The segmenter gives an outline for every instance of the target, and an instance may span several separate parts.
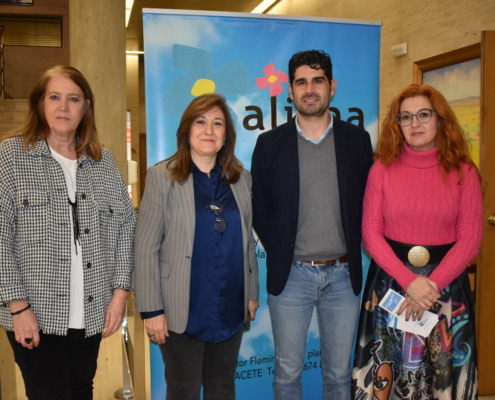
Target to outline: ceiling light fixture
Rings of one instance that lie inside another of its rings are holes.
[[[258,6],[251,11],[251,13],[260,13],[260,14],[265,12],[275,4],[278,0],[263,0]]]
[[[126,21],[126,25],[125,23],[126,28],[127,28],[131,14],[134,1],[135,0],[126,0],[125,3],[125,10],[126,16],[125,14]]]

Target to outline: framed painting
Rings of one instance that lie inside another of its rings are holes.
[[[480,66],[481,56],[481,44],[477,44],[413,63],[413,78],[415,83],[430,85],[440,91],[446,98],[456,115],[460,124],[464,131],[465,137],[470,145],[469,149],[471,157],[477,166],[480,167],[480,100],[481,78]]]

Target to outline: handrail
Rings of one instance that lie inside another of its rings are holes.
[[[133,385],[130,366],[132,362],[130,362],[130,358],[129,343],[130,341],[128,329],[127,311],[127,307],[121,328],[122,336],[122,350],[123,372],[123,388],[118,390],[114,393],[114,397],[118,399],[130,400],[134,398]]]

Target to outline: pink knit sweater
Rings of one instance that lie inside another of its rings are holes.
[[[426,245],[438,245],[457,242],[429,277],[443,289],[462,273],[468,264],[478,252],[482,236],[482,200],[481,189],[475,169],[463,164],[464,178],[459,186],[458,182],[459,175],[456,170],[450,172],[447,185],[442,175],[436,155],[436,148],[423,152],[414,151],[406,145],[404,151],[388,169],[380,162],[375,162],[370,172],[364,199],[363,232],[363,244],[376,263],[390,275],[406,290],[417,275],[410,271],[396,256],[386,241],[385,237],[403,243]]]

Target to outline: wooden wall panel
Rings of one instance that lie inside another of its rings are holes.
[[[18,6],[0,5],[0,14],[31,15],[62,16],[62,26],[63,44],[61,48],[36,47],[10,46],[5,46],[4,50],[5,58],[5,90],[7,94],[13,98],[20,99],[27,99],[37,80],[44,71],[56,65],[67,65],[70,61],[70,51],[69,12],[69,0],[39,0],[34,2],[34,6]]]
[[[141,64],[139,62],[139,55],[126,55],[126,64],[127,94],[127,110],[131,112],[131,125],[132,147],[135,151],[132,152],[132,160],[137,162],[139,167],[139,142],[140,116],[139,93],[139,68]],[[133,203],[135,207],[139,207],[140,199],[140,183],[133,185]]]
[[[1,327],[0,330],[0,389],[0,399],[18,399],[17,392],[15,370],[15,364],[13,352],[11,350],[9,341],[5,332]]]
[[[479,349],[478,356],[480,382],[479,395],[495,394],[495,381],[492,376],[495,364],[495,351],[494,342],[495,318],[493,312],[493,292],[495,284],[495,254],[493,250],[493,244],[495,240],[495,227],[488,222],[488,217],[495,214],[495,155],[495,137],[494,133],[495,121],[495,31],[483,32],[481,76],[483,84],[481,90],[481,137],[482,143],[481,166],[486,183],[484,197],[483,243],[479,257],[477,276],[476,308],[477,332],[477,344]]]
[[[125,179],[127,179],[126,124],[126,67],[125,44],[125,10],[123,0],[70,0],[70,30],[71,42],[70,63],[83,73],[90,84],[95,95],[96,121],[100,139],[112,153]]]

